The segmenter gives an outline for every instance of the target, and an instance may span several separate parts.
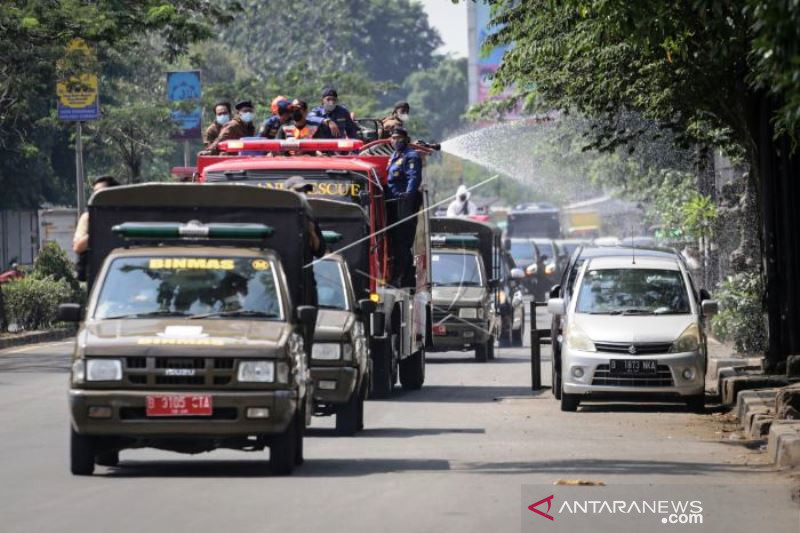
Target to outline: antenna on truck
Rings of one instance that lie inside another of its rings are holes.
[[[636,265],[635,246],[634,231],[632,225],[630,229],[631,234],[632,262],[632,264]]]

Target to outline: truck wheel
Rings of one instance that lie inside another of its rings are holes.
[[[565,393],[561,391],[560,406],[561,411],[568,412],[576,412],[580,403],[580,396],[578,395]]]
[[[400,380],[403,388],[407,390],[417,390],[422,387],[425,379],[425,353],[422,348],[409,357],[400,361]]]
[[[118,466],[119,462],[119,451],[115,450],[113,451],[108,451],[100,452],[96,454],[96,464],[101,466],[110,467],[114,467]]]
[[[88,476],[93,474],[95,465],[95,442],[92,436],[78,434],[72,427],[70,430],[70,460],[71,472],[73,475]]]
[[[361,396],[359,412],[358,423],[357,427],[358,431],[362,431],[364,428],[364,403],[367,399],[368,387],[366,384],[362,386],[361,392]]]
[[[518,330],[511,330],[511,346],[516,347],[523,347],[523,334],[525,326],[524,317]]]
[[[487,342],[487,356],[488,360],[494,360],[495,358],[495,338],[494,336],[490,336],[489,340]]]
[[[298,415],[296,437],[296,442],[295,465],[298,466],[304,464],[304,437],[306,420],[306,407],[304,406],[302,411]]]
[[[373,356],[373,362],[372,391],[374,397],[381,398],[386,397],[391,394],[394,382],[392,369],[393,365],[393,355],[391,349],[389,339],[375,340],[375,348],[372,352]]]
[[[270,467],[273,474],[282,476],[291,474],[296,464],[297,450],[297,446],[299,441],[297,433],[298,429],[297,418],[295,415],[284,433],[274,438],[270,446]]]
[[[475,357],[478,362],[486,362],[488,358],[487,348],[487,344],[483,343],[475,345]]]
[[[343,436],[353,436],[358,430],[360,413],[363,409],[363,397],[359,389],[353,392],[347,403],[339,407],[336,412],[335,427],[337,434]]]

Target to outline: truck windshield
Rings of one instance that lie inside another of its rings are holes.
[[[158,316],[177,316],[189,318],[239,318],[283,320],[284,315],[273,262],[268,259],[249,257],[147,256],[118,258],[113,260],[104,279],[94,312],[95,319],[142,318]]]
[[[510,252],[516,263],[517,262],[529,263],[535,260],[534,252],[534,248],[530,241],[526,240],[512,240],[511,244]]]
[[[341,264],[337,261],[331,260],[324,260],[315,262],[313,267],[317,288],[318,307],[323,308],[346,310],[348,309],[348,301],[346,295],[346,288],[344,274]]]
[[[620,315],[690,314],[689,296],[680,271],[663,269],[620,268],[622,269],[609,269],[587,270],[579,289],[577,313]]]
[[[478,255],[472,254],[450,253],[434,253],[431,255],[432,261],[432,282],[434,286],[482,286],[482,277]]]

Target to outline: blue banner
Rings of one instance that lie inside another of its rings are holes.
[[[200,71],[179,71],[167,73],[167,95],[169,102],[173,104],[189,102],[198,104],[190,111],[186,111],[184,106],[171,112],[172,119],[178,128],[177,132],[172,135],[172,139],[196,139],[201,137],[201,129],[202,109],[200,104],[201,90]]]

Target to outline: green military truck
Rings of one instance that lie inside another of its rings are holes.
[[[353,435],[364,427],[364,404],[370,388],[371,370],[368,333],[371,313],[375,312],[376,304],[368,298],[357,299],[356,286],[362,294],[368,294],[368,286],[363,275],[353,276],[348,261],[357,269],[367,260],[366,248],[369,244],[368,238],[359,242],[369,221],[361,207],[350,202],[310,198],[309,202],[323,230],[323,234],[329,250],[343,249],[340,253],[332,252],[314,263],[313,268],[317,286],[318,302],[318,314],[310,365],[311,376],[314,382],[315,414],[322,416],[336,415],[336,432],[342,435]]]
[[[491,226],[465,218],[430,218],[433,321],[430,351],[475,350],[476,360],[483,362],[494,358],[494,344],[499,331],[500,319],[498,311],[497,290],[499,283],[501,263],[500,232]]]
[[[89,296],[85,311],[76,304],[65,304],[58,310],[62,321],[81,321],[73,355],[69,397],[71,416],[71,471],[77,475],[92,475],[95,465],[116,466],[122,449],[149,447],[194,454],[221,448],[255,451],[269,447],[271,469],[278,474],[289,474],[303,459],[303,433],[312,413],[313,388],[307,362],[312,349],[316,313],[313,277],[308,239],[309,206],[296,193],[235,184],[146,184],[107,189],[94,194],[89,203],[90,228],[88,266]]]

